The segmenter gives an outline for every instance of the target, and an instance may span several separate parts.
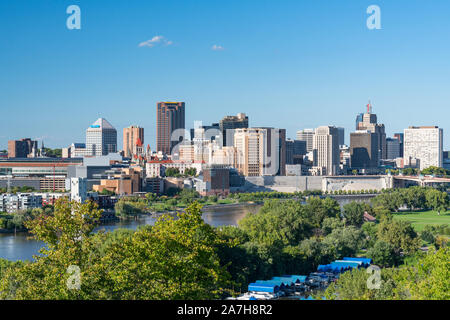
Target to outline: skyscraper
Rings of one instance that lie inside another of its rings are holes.
[[[400,148],[400,157],[403,157],[404,155],[404,134],[402,133],[396,133],[394,134],[394,138],[395,138],[399,140]]]
[[[351,167],[357,169],[370,169],[377,168],[379,164],[379,159],[378,134],[371,132],[367,130],[358,130],[350,134],[350,147]]]
[[[363,120],[364,113],[359,113],[356,118],[355,125],[355,130],[358,130],[359,126],[360,123],[364,121]]]
[[[339,173],[340,157],[339,140],[338,129],[333,126],[321,126],[315,130],[313,141],[314,159],[314,166],[317,167],[322,168],[322,172],[323,172],[327,175],[336,175]]]
[[[341,127],[339,127],[337,128],[338,132],[338,135],[339,145],[344,145],[345,143],[345,128]]]
[[[315,133],[314,129],[305,129],[297,132],[297,138],[296,140],[306,141],[306,150],[307,152],[311,152],[313,149],[313,141],[314,133]]]
[[[399,139],[395,138],[387,138],[386,141],[386,146],[387,150],[386,154],[387,154],[386,158],[392,160],[398,158],[400,158],[400,143]]]
[[[377,134],[379,153],[378,159],[386,159],[386,137],[385,128],[384,124],[377,124],[377,115],[372,113],[372,106],[369,101],[369,103],[367,106],[367,112],[363,114],[362,121],[356,124],[358,125],[357,130],[366,130],[373,133]]]
[[[124,156],[129,158],[135,155],[139,154],[138,149],[143,147],[144,141],[144,128],[137,126],[132,126],[123,129],[123,144]]]
[[[243,128],[239,129],[235,129],[234,138],[234,145],[236,149],[236,167],[240,173],[246,176],[266,176],[285,175],[286,157],[286,133],[285,129],[264,128]]]
[[[117,131],[105,118],[100,118],[90,126],[86,131],[86,141],[87,155],[94,156],[99,156],[117,152]]]
[[[157,102],[157,121],[156,125],[157,129],[156,136],[157,144],[156,148],[158,152],[162,152],[166,154],[171,154],[173,148],[184,139],[185,119],[185,102]]]
[[[436,126],[422,126],[420,127],[410,127],[404,130],[404,156],[405,164],[409,164],[409,161],[413,159],[418,159],[420,163],[420,171],[431,166],[442,167],[443,165],[443,129]]]
[[[234,139],[233,137],[234,133],[234,129],[245,128],[249,128],[249,120],[245,113],[238,113],[237,116],[227,116],[222,119],[219,124],[220,131],[222,132],[222,136],[223,146],[232,146]]]

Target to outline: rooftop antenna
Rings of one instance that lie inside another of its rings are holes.
[[[369,102],[367,105],[367,113],[372,113],[372,107],[370,99]]]

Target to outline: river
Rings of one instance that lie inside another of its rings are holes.
[[[19,233],[17,235],[11,234],[0,234],[0,258],[8,259],[12,261],[23,260],[32,260],[33,256],[37,254],[43,243],[29,238],[29,234]],[[225,205],[206,208],[203,211],[203,218],[205,222],[215,227],[230,225],[237,225],[238,221],[242,219],[248,212],[256,213],[262,205],[255,204],[236,204],[234,205]],[[138,226],[145,225],[153,225],[158,218],[150,216],[143,216],[136,220],[120,221],[99,226],[96,230],[103,229],[107,231],[112,231],[118,228],[126,228],[135,230]],[[342,206],[352,201],[359,201],[368,202],[374,195],[340,195],[338,196],[333,196],[339,203]]]
[[[30,238],[30,235],[25,233],[17,233],[16,235],[12,234],[0,234],[0,257],[11,261],[24,260],[32,260],[33,256],[37,254],[40,248],[43,247],[44,243]],[[254,213],[258,211],[261,205],[243,204],[245,205],[231,205],[219,206],[211,208],[205,208],[203,211],[203,218],[205,222],[215,227],[230,225],[237,225],[238,221],[242,219],[248,212]],[[136,230],[139,226],[146,225],[153,225],[158,218],[150,216],[142,216],[137,220],[133,220],[121,221],[113,223],[103,224],[95,229],[97,230],[113,231],[118,228],[126,228]]]

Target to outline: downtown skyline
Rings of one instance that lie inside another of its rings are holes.
[[[0,149],[6,149],[8,140],[28,137],[44,141],[46,146],[53,148],[67,147],[71,142],[83,142],[86,128],[99,117],[107,118],[118,131],[118,149],[122,148],[122,128],[137,124],[145,129],[145,143],[156,149],[156,117],[155,106],[157,101],[184,101],[186,105],[186,128],[192,127],[197,119],[209,124],[219,121],[222,117],[243,112],[248,115],[250,127],[269,126],[287,129],[287,137],[294,138],[297,130],[335,124],[346,129],[346,143],[349,144],[349,133],[354,131],[355,115],[364,111],[367,100],[371,99],[374,109],[389,136],[411,126],[436,125],[444,129],[444,150],[450,149],[448,126],[450,95],[448,91],[450,64],[447,58],[450,48],[443,40],[450,30],[445,14],[450,5],[444,1],[433,2],[433,6],[423,6],[417,1],[377,1],[382,13],[382,30],[368,30],[365,26],[367,1],[349,1],[345,4],[313,3],[286,0],[282,3],[229,1],[225,3],[200,1],[193,5],[182,1],[167,1],[163,3],[134,2],[131,7],[122,1],[110,1],[107,7],[99,1],[76,1],[82,12],[82,30],[67,30],[65,9],[73,1],[62,1],[56,5],[46,0],[24,6],[14,3],[0,3],[0,36],[4,39],[0,56],[3,71],[0,75],[0,106],[3,120],[0,131]],[[173,22],[165,23],[168,12]]]

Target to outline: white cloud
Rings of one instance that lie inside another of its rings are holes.
[[[225,48],[219,45],[213,45],[211,49],[214,51],[223,51],[224,49]]]
[[[164,38],[164,36],[157,35],[159,36],[154,36],[152,39],[142,42],[137,46],[142,47],[153,47],[159,43],[162,43],[168,46],[169,45],[173,44],[173,41],[170,41]]]

